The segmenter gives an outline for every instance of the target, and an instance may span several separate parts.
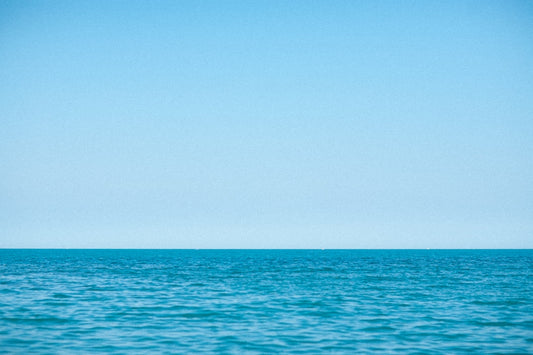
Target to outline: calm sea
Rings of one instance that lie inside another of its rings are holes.
[[[474,251],[390,250],[373,251],[359,250],[0,250],[0,353],[7,353],[312,353],[408,353],[441,354],[464,353],[533,353],[533,290],[532,286],[533,250],[478,250]]]

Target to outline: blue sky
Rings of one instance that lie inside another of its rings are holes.
[[[67,1],[61,2],[1,1],[0,10],[0,247],[205,248],[533,248],[533,6],[531,2],[331,1]]]

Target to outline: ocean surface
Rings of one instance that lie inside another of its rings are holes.
[[[513,353],[533,354],[533,250],[190,250],[0,250],[0,353],[78,354],[83,353],[364,353],[403,353],[437,354],[476,353],[482,354]]]

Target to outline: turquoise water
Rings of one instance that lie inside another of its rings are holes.
[[[440,354],[461,353],[533,353],[533,250],[459,251],[241,250],[0,250],[0,353],[181,353],[185,352],[220,353],[416,353]]]

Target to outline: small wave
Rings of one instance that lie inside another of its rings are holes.
[[[13,317],[6,317],[1,319],[8,322],[16,323],[33,324],[42,324],[46,323],[57,324],[63,324],[67,323],[72,322],[72,320],[63,318],[53,317],[45,317],[33,318]]]
[[[380,332],[393,332],[397,330],[397,329],[394,328],[389,326],[370,326],[372,327],[367,327],[360,329],[363,332],[382,333]]]

